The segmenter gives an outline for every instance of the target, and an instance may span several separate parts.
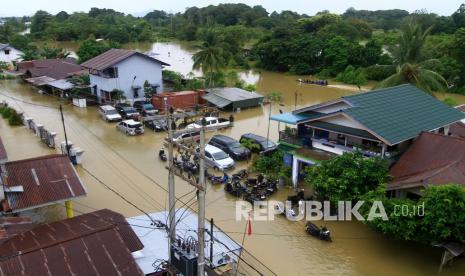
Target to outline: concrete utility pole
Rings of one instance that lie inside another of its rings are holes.
[[[200,147],[199,170],[200,168],[199,177],[199,184],[201,187],[198,194],[198,256],[198,276],[204,276],[205,270],[205,197],[206,193],[205,176],[205,128],[206,122],[205,118],[202,118],[202,126],[200,132]]]
[[[168,178],[169,200],[169,247],[168,247],[170,259],[171,264],[171,245],[175,244],[176,240],[176,228],[175,207],[176,199],[175,195],[174,166],[173,140],[173,131],[174,133],[173,124],[174,124],[173,117],[173,110],[171,107],[168,112],[167,98],[165,98],[165,111],[167,115],[168,133],[168,140],[169,138],[168,147],[168,162],[169,174]]]

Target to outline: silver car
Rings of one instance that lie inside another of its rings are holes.
[[[205,157],[206,165],[212,167],[216,170],[228,170],[234,168],[235,164],[234,160],[226,153],[222,150],[214,146],[207,144],[205,147]]]
[[[139,135],[144,133],[144,129],[141,123],[135,121],[131,119],[129,120],[125,120],[117,124],[117,129],[128,135]]]

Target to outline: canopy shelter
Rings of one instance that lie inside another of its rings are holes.
[[[233,87],[228,87],[226,88],[215,88],[206,90],[207,94],[202,96],[203,99],[216,106],[222,109],[231,109],[233,110],[258,106],[263,102],[264,97],[260,94]]]
[[[75,85],[65,79],[62,79],[58,80],[52,81],[46,84],[47,85],[53,88],[58,89],[64,91],[72,89],[74,86]]]
[[[307,120],[311,119],[315,116],[312,114],[307,113],[295,114],[291,112],[286,112],[288,113],[284,113],[276,115],[271,116],[271,120],[282,122],[287,124],[296,125]]]

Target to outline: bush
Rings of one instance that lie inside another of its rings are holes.
[[[337,75],[336,80],[342,82],[349,84],[357,85],[359,87],[367,83],[367,80],[365,74],[361,68],[356,69],[352,66],[348,66],[345,70]]]
[[[395,66],[387,65],[375,65],[367,67],[364,70],[366,77],[370,80],[381,81],[396,73],[396,69]]]
[[[257,159],[253,161],[252,167],[256,171],[263,174],[272,179],[278,179],[279,177],[290,178],[291,174],[291,167],[285,166],[283,163],[284,152],[278,151],[269,156],[261,155]]]
[[[23,124],[22,118],[21,117],[16,111],[16,110],[11,109],[11,114],[8,120],[10,126],[18,126]]]
[[[322,161],[318,166],[312,166],[307,169],[307,176],[305,179],[306,183],[312,187],[317,197],[323,200],[329,200],[333,202],[344,201],[359,200],[365,194],[370,191],[377,189],[380,185],[385,183],[389,180],[388,173],[388,165],[385,160],[378,158],[366,158],[359,152],[353,153],[346,153],[328,160]]]
[[[455,99],[451,98],[446,98],[443,100],[441,101],[451,107],[454,107],[458,105],[458,103]]]
[[[11,116],[12,110],[10,107],[3,107],[1,110],[2,117],[5,119],[7,119]]]

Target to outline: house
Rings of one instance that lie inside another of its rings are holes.
[[[160,262],[154,263],[157,260],[169,260],[168,239],[166,225],[166,219],[168,215],[168,211],[147,214],[151,217],[150,218],[146,215],[142,215],[126,219],[132,229],[139,238],[144,246],[141,251],[133,253],[135,260],[145,275],[152,275],[158,273],[163,273],[163,269],[159,266]],[[235,241],[217,227],[213,225],[214,241],[215,241],[210,249],[211,243],[208,243],[208,248],[205,249],[205,257],[208,263],[207,267],[211,267],[214,269],[221,270],[223,273],[232,267],[231,263],[237,262],[243,247]],[[175,214],[177,220],[176,235],[186,241],[197,241],[198,215],[185,209],[181,208],[176,210]],[[206,232],[205,235],[206,240],[210,240],[209,234],[211,227],[210,222],[205,221]],[[210,259],[210,252],[214,253]],[[210,275],[223,275],[219,274],[207,274]],[[214,261],[210,265],[210,260]],[[231,275],[226,273],[224,275]]]
[[[233,87],[225,87],[221,88],[214,88],[205,90],[207,93],[201,98],[221,109],[235,110],[253,107],[259,106],[263,101],[264,97],[258,93],[252,92],[247,91],[239,88]]]
[[[98,211],[55,222],[44,224],[21,233],[3,242],[0,247],[0,276],[15,275],[144,275],[130,253],[139,251],[144,247],[122,215],[109,210],[104,209]]]
[[[21,60],[21,56],[23,55],[23,52],[7,44],[1,44],[0,42],[0,62],[5,62],[9,64],[12,64]]]
[[[346,152],[360,151],[367,156],[376,156],[384,158],[393,159],[408,148],[412,141],[423,131],[449,134],[449,126],[465,118],[465,114],[454,108],[450,107],[414,86],[407,84],[343,97],[335,100],[299,109],[293,112],[274,115],[270,119],[286,124],[285,131],[280,131],[279,143],[286,147],[314,149],[334,154],[340,155]],[[312,165],[315,160],[303,158],[294,162],[295,164],[302,162]]]
[[[16,214],[25,212],[42,207],[60,203],[65,203],[67,209],[71,208],[71,200],[77,198],[85,196],[87,192],[75,169],[66,155],[55,154],[21,160],[5,162],[0,165],[0,197],[1,207],[0,211],[4,214]],[[4,151],[0,145],[0,155]],[[68,216],[73,216],[69,212]]]
[[[441,185],[453,183],[465,186],[465,138],[445,135],[423,131],[410,147],[392,167],[389,174],[394,178],[385,188],[393,195],[397,197],[417,197],[422,195],[421,190],[432,185]]]
[[[117,49],[112,49],[81,64],[83,66],[89,70],[91,87],[92,93],[97,96],[100,102],[111,102],[119,97],[114,90],[119,90],[123,91],[125,99],[130,101],[146,99],[143,87],[146,80],[157,93],[161,93],[163,89],[162,71],[163,67],[170,65],[159,60],[139,52],[133,50]]]

